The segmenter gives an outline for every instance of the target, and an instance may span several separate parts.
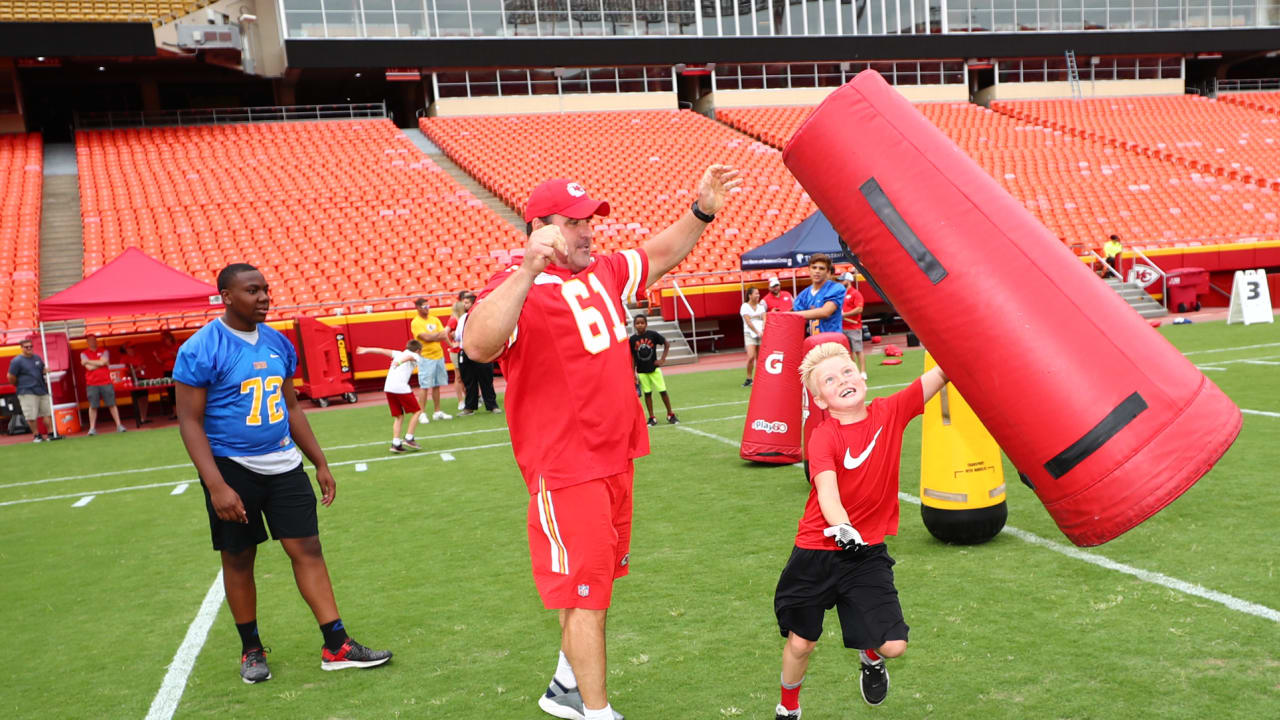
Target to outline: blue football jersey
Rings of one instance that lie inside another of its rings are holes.
[[[291,383],[297,364],[296,352],[288,339],[281,333],[265,324],[258,324],[258,342],[254,346],[235,335],[219,320],[214,320],[181,344],[173,373],[175,381],[207,390],[204,424],[213,455],[219,457],[256,456],[288,449],[293,446],[288,419],[288,411],[283,394],[284,383]]]

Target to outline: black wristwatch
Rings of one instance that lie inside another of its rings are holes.
[[[692,205],[692,211],[697,219],[705,223],[711,223],[715,218],[715,214],[706,214],[699,209],[697,201],[695,200]]]

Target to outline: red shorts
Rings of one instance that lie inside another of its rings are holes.
[[[633,466],[622,473],[554,490],[546,490],[540,481],[538,492],[531,496],[528,513],[528,533],[534,580],[545,607],[549,609],[573,608],[606,609],[610,606],[613,580],[629,573],[629,552],[631,535]]]
[[[395,393],[385,392],[385,393],[392,417],[399,417],[403,414],[407,413],[412,414],[420,411],[420,407],[415,396],[411,393],[399,394]]]

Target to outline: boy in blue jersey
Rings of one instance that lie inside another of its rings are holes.
[[[241,677],[248,684],[271,679],[257,625],[254,568],[257,545],[267,540],[267,527],[289,555],[298,588],[318,621],[323,637],[322,670],[380,666],[392,657],[391,651],[373,651],[348,636],[340,618],[318,536],[315,494],[302,465],[302,453],[314,463],[324,506],[331,505],[337,489],[324,454],[296,400],[292,379],[298,361],[291,341],[264,323],[271,300],[264,276],[250,264],[231,264],[218,273],[217,284],[226,312],[188,339],[179,350],[174,371],[181,438],[199,474],[205,496],[214,550],[220,550],[226,598],[242,640]]]
[[[841,332],[842,316],[840,312],[845,296],[845,289],[843,285],[831,279],[832,265],[830,258],[821,252],[810,256],[809,267],[812,283],[810,287],[800,292],[795,298],[792,311],[808,320],[806,324],[810,335],[822,332]]]

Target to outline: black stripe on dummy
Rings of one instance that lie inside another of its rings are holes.
[[[914,232],[894,206],[874,177],[861,184],[859,189],[871,208],[894,237],[930,280],[935,285],[947,276],[948,272]]]
[[[1142,412],[1148,409],[1148,405],[1138,392],[1134,392],[1117,406],[1101,421],[1078,440],[1046,463],[1044,467],[1049,474],[1056,479],[1067,473],[1108,441]]]

